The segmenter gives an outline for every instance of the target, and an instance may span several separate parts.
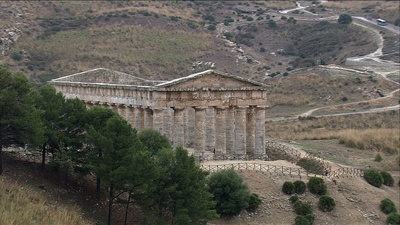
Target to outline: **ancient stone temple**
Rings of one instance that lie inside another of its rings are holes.
[[[194,149],[195,154],[203,154],[209,152],[219,155],[265,155],[265,121],[266,99],[266,85],[255,81],[213,70],[209,70],[169,81],[157,81],[147,80],[127,74],[106,69],[100,68],[51,80],[49,83],[68,98],[80,98],[90,107],[99,106],[110,108],[116,111],[139,131],[145,128],[152,128],[159,131],[167,136],[175,146],[182,146]]]

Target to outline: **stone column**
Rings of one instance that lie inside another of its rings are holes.
[[[111,108],[114,112],[118,113],[118,105],[115,103],[111,103]]]
[[[173,141],[173,137],[172,133],[173,133],[174,113],[172,108],[165,108],[163,116],[164,116],[163,123],[163,128],[162,128],[164,133],[169,140]]]
[[[135,127],[133,123],[132,122],[133,107],[132,105],[128,105],[126,108],[126,112],[125,117],[128,123],[133,127]]]
[[[139,131],[143,130],[144,126],[144,109],[140,107],[135,107],[135,119],[136,123],[135,121],[137,131]]]
[[[174,107],[174,119],[173,138],[173,145],[174,147],[181,146],[183,147],[185,143],[185,139],[184,120],[184,108],[180,108]]]
[[[195,145],[195,152],[199,153],[203,153],[205,150],[205,142],[206,138],[205,129],[205,107],[194,107],[195,111],[195,135],[194,139]]]
[[[153,129],[160,132],[161,133],[163,133],[163,114],[164,108],[153,108]]]
[[[215,110],[216,115],[215,130],[215,135],[216,133],[215,140],[215,154],[218,155],[226,154],[226,129],[225,125],[226,119],[226,108],[222,108],[216,107]]]
[[[266,112],[265,114],[266,107],[264,106],[257,106],[255,110],[255,149],[254,154],[265,154],[265,118]]]
[[[186,108],[184,115],[185,115],[185,120],[184,118],[185,124],[185,135],[186,133],[185,142],[185,147],[192,148],[194,148],[195,130],[195,125],[194,127],[195,120],[194,120],[195,118],[194,113],[195,115],[194,109],[190,107],[191,108]]]
[[[235,126],[235,112],[233,107],[229,107],[226,111],[226,120],[225,124],[226,132],[226,154],[230,155],[235,153],[235,142],[234,138]]]
[[[123,119],[127,120],[126,113],[126,106],[123,104],[119,104],[117,107],[118,113]]]
[[[246,154],[250,155],[254,155],[255,143],[255,122],[254,107],[250,107],[247,111],[247,115],[246,132],[247,136],[246,137]]]
[[[247,121],[246,115],[246,111],[247,107],[245,107],[239,106],[241,107],[237,107],[235,117],[235,143],[236,147],[235,150],[235,154],[240,154],[238,155],[246,154],[246,119]]]
[[[143,117],[144,123],[144,128],[148,129],[149,128],[153,129],[153,110],[150,110],[152,109],[146,107],[146,108],[141,109],[143,110],[143,114],[144,118]]]
[[[208,151],[213,152],[215,148],[215,139],[216,141],[215,134],[215,111],[214,107],[210,107],[208,108],[207,108],[205,114],[206,112],[205,118],[206,120],[205,125],[206,133],[205,150]]]

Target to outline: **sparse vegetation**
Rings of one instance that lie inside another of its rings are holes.
[[[319,202],[318,205],[319,209],[325,212],[329,212],[333,210],[336,205],[336,204],[333,198],[329,196],[325,195],[324,195],[319,198]]]
[[[28,225],[43,224],[54,224],[77,225],[82,225],[95,224],[94,222],[86,220],[82,218],[82,213],[78,207],[73,205],[61,205],[57,203],[50,202],[46,202],[41,194],[17,183],[10,183],[1,179],[0,180],[0,224],[24,224]]]
[[[297,215],[300,215],[305,216],[309,214],[312,214],[313,212],[311,205],[309,203],[305,203],[299,200],[300,201],[296,201],[294,204],[295,211]]]
[[[306,185],[303,181],[299,180],[298,180],[294,182],[293,181],[294,187],[294,192],[297,194],[304,194],[306,190]]]
[[[387,198],[381,201],[380,206],[381,211],[385,213],[385,214],[396,213],[397,211],[396,207],[393,202],[393,201]]]
[[[382,175],[383,179],[383,184],[387,186],[393,186],[394,184],[394,180],[390,173],[385,171],[381,171],[380,174]]]
[[[300,166],[309,172],[310,173],[323,175],[325,171],[324,166],[321,162],[315,159],[311,158],[302,158],[296,163],[299,167]]]
[[[322,178],[318,177],[311,177],[308,182],[307,185],[308,188],[311,193],[319,195],[325,195],[327,192],[327,186]]]
[[[352,17],[348,14],[341,14],[338,19],[338,23],[341,24],[350,24],[352,21]]]
[[[286,181],[282,186],[282,192],[288,195],[290,195],[296,192],[293,191],[295,191],[295,187],[293,183],[289,181]]]
[[[364,179],[370,184],[376,187],[381,187],[384,181],[382,176],[380,172],[375,169],[369,169],[364,172]]]
[[[399,225],[400,223],[400,216],[397,212],[393,212],[391,213],[387,216],[386,223],[389,225]]]
[[[249,200],[249,204],[247,208],[245,209],[250,212],[255,212],[257,208],[261,205],[262,202],[258,195],[254,193],[252,193],[251,195],[250,193]]]
[[[293,204],[298,201],[299,201],[299,199],[297,195],[294,195],[289,198],[289,199],[292,204]]]

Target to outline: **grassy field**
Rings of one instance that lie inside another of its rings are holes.
[[[1,179],[0,182],[0,224],[15,225],[19,224],[30,225],[35,225],[39,224],[48,225],[84,225],[95,224],[91,222],[83,219],[81,213],[76,206],[69,206],[66,204],[57,204],[49,202],[46,202],[45,198],[39,193],[29,189],[25,186],[19,183],[9,183],[8,181]]]

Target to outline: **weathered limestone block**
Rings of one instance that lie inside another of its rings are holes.
[[[135,110],[136,129],[139,131],[143,130],[144,128],[144,109],[140,107],[136,107]]]

